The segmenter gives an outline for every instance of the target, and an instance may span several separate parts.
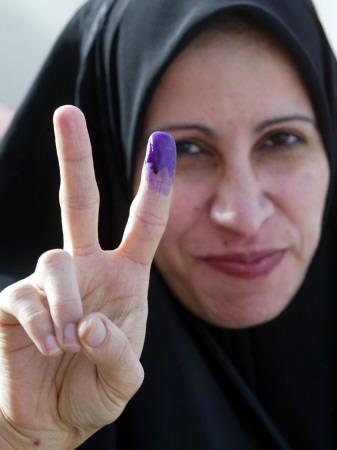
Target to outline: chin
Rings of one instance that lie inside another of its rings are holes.
[[[223,301],[211,301],[199,298],[193,307],[185,305],[199,317],[205,321],[215,326],[230,329],[241,329],[248,328],[264,324],[273,320],[279,316],[289,305],[295,293],[295,289],[290,296],[289,293],[282,295],[278,295],[268,294],[270,295],[240,297],[240,299],[229,299],[228,297]]]
[[[286,310],[303,282],[306,271],[304,265],[299,265],[295,259],[287,259],[268,275],[251,279],[241,279],[230,277],[223,277],[222,274],[212,277],[206,277],[199,271],[189,278],[194,282],[189,284],[189,290],[184,292],[185,296],[180,296],[184,304],[193,312],[202,319],[211,324],[220,327],[234,329],[248,328],[264,324],[273,320]]]

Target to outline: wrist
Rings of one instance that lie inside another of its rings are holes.
[[[14,435],[1,427],[0,430],[0,450],[34,450],[38,449],[45,450],[75,450],[78,445],[71,445],[63,440],[61,441],[56,441],[46,437],[45,439],[35,438],[36,439],[25,436]]]
[[[20,427],[18,427],[10,421],[4,418],[3,414],[0,413],[2,417],[0,421],[0,450],[34,450],[38,449],[43,450],[74,450],[78,445],[78,443],[74,443],[69,437],[62,433],[51,431],[38,431],[30,430]]]

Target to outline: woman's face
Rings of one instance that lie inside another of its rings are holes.
[[[159,83],[145,117],[144,140],[153,130],[164,130],[172,133],[177,143],[177,172],[168,224],[154,261],[172,290],[186,307],[205,320],[216,325],[237,328],[255,325],[272,319],[286,307],[302,282],[319,240],[322,217],[329,179],[329,169],[312,106],[302,82],[292,62],[277,44],[258,32],[226,33],[220,30],[212,30],[201,35],[174,60]]]

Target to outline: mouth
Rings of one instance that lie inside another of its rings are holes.
[[[211,256],[203,257],[202,260],[212,268],[225,274],[232,277],[251,279],[264,276],[270,273],[280,264],[284,257],[286,250],[267,250],[267,251],[248,253],[236,253],[219,256]]]

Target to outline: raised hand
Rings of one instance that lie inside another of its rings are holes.
[[[165,133],[154,133],[150,139],[139,189],[130,209],[130,215],[120,247],[112,251],[101,251],[97,233],[99,198],[93,166],[90,143],[83,115],[76,107],[64,106],[55,111],[54,120],[57,151],[61,176],[60,199],[65,249],[51,250],[41,256],[33,275],[6,288],[0,295],[0,450],[53,449],[74,449],[101,427],[116,420],[129,400],[142,383],[143,373],[139,360],[144,341],[147,313],[147,295],[150,266],[167,221],[171,188],[175,170],[175,145],[172,137]]]

